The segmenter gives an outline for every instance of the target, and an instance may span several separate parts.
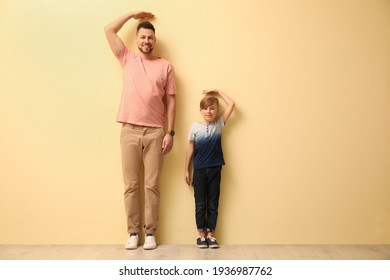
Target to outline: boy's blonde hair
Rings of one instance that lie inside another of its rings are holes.
[[[219,108],[219,99],[217,97],[209,95],[206,95],[200,102],[200,109],[204,109],[212,105],[212,104],[216,104],[218,110]]]

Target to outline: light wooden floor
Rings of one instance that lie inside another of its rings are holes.
[[[157,249],[147,251],[142,249],[142,246],[135,250],[125,250],[122,245],[0,245],[0,260],[126,260],[130,259],[141,260],[390,260],[390,245],[224,245],[217,249],[199,249],[194,245],[159,245]]]

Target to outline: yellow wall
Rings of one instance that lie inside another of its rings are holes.
[[[236,100],[237,108],[224,132],[223,142],[227,165],[223,170],[222,193],[217,237],[224,244],[279,243],[390,243],[390,2],[386,0],[240,0],[199,0],[195,1],[167,0],[101,1],[1,0],[0,8],[0,244],[95,244],[121,244],[126,239],[119,143],[120,126],[115,121],[121,87],[121,69],[108,47],[103,31],[104,25],[128,11],[142,9],[156,13],[157,53],[171,61],[177,73],[178,99],[175,148],[165,159],[161,190],[161,219],[157,242],[168,244],[192,244],[196,236],[194,216],[193,192],[183,181],[187,131],[191,123],[200,119],[198,104],[203,88],[220,87]],[[133,46],[134,21],[127,24],[121,32],[129,45]]]

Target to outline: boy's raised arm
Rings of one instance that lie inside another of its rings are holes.
[[[210,90],[205,90],[204,89],[203,94],[211,94],[216,93],[214,94],[219,94],[222,99],[223,99],[227,106],[226,107],[223,116],[224,123],[226,124],[226,123],[230,117],[235,107],[235,101],[229,97],[226,93],[219,89],[214,89]]]

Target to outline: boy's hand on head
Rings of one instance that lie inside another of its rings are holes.
[[[201,93],[206,94],[218,94],[218,92],[219,94],[218,89],[206,89],[208,90],[203,90],[203,92]]]

